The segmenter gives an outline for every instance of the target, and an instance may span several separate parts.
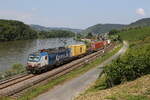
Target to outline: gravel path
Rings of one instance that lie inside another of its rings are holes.
[[[115,54],[115,55],[111,57],[107,60],[105,61],[97,67],[91,70],[80,76],[69,81],[64,84],[60,85],[58,85],[49,91],[40,95],[36,98],[33,100],[71,100],[76,96],[83,92],[91,83],[95,82],[99,75],[102,71],[102,68],[99,67],[102,67],[109,63],[114,59],[115,59],[125,52],[128,47],[128,45],[124,40],[124,45],[119,52]]]

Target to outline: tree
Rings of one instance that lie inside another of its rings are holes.
[[[114,29],[110,31],[109,34],[109,35],[113,35],[119,32],[118,30]]]
[[[13,20],[0,20],[0,41],[8,41],[17,40],[21,40],[32,39],[37,38],[37,32],[34,30],[33,30],[27,25],[22,22]]]
[[[90,31],[88,34],[87,32],[86,38],[92,38],[93,36],[93,35]]]

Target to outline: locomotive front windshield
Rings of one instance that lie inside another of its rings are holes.
[[[28,61],[34,62],[38,62],[40,60],[40,56],[29,56]]]

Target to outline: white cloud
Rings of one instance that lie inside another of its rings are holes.
[[[136,13],[140,15],[145,16],[145,10],[142,8],[138,8],[136,11]]]
[[[31,9],[33,12],[39,10],[36,8],[31,8]]]

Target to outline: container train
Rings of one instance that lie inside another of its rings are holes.
[[[27,71],[34,74],[36,73],[40,73],[46,71],[47,71],[54,68],[59,66],[65,63],[67,63],[75,59],[83,56],[89,53],[97,51],[104,48],[111,43],[110,42],[109,40],[105,41],[100,41],[91,43],[90,47],[89,48],[84,44],[69,45],[68,47],[62,47],[50,49],[46,49],[40,50],[37,52],[35,52],[31,54],[29,54],[27,62],[27,66],[26,67]]]

